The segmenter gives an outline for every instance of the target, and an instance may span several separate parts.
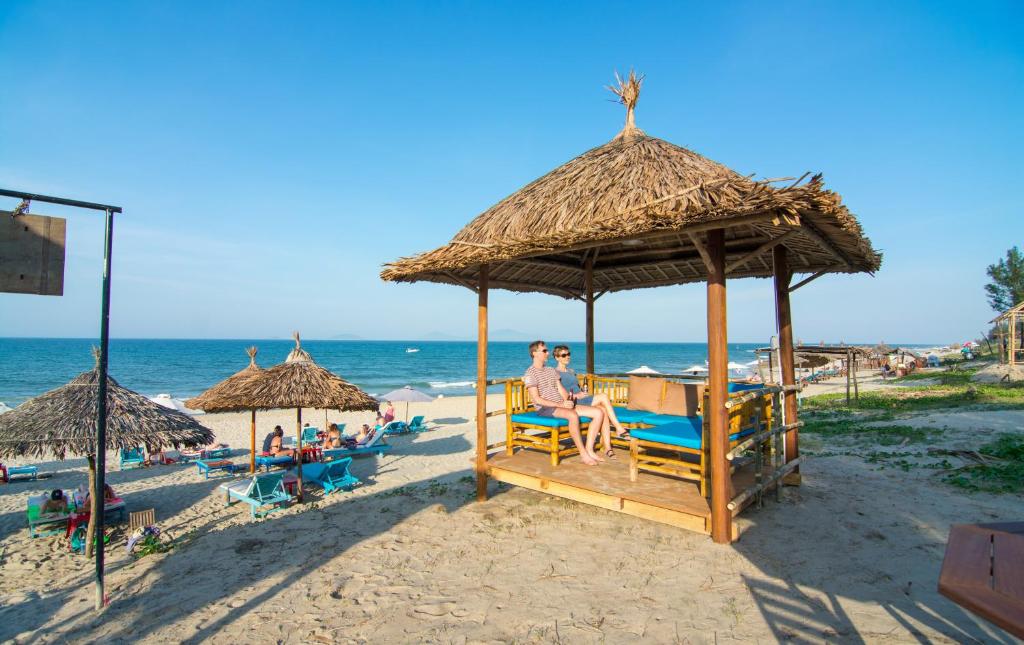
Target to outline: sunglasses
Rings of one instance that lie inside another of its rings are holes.
[[[547,353],[550,351],[547,348],[536,350],[543,353]]]
[[[571,354],[570,352],[566,352],[555,356],[558,358],[561,358],[566,357],[566,358],[571,356]]]

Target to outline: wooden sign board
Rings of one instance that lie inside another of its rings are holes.
[[[65,257],[66,219],[28,214],[14,217],[11,212],[0,210],[0,292],[62,296],[63,292]]]

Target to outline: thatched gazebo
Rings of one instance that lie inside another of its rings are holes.
[[[186,401],[186,405],[192,410],[202,410],[209,413],[228,411],[238,409],[233,406],[239,389],[263,371],[256,363],[255,358],[258,351],[257,347],[250,347],[245,350],[250,360],[248,366],[216,384],[198,396]],[[250,473],[254,473],[256,468],[255,462],[256,448],[256,409],[251,409],[250,436]]]
[[[378,401],[357,387],[315,363],[311,355],[302,348],[299,333],[294,332],[295,345],[284,362],[256,373],[255,377],[239,382],[233,394],[226,391],[216,412],[295,408],[297,443],[300,454],[302,447],[302,408],[333,409],[353,411],[377,410]],[[299,501],[303,501],[302,480],[302,467],[297,468]]]
[[[23,456],[39,458],[49,455],[63,461],[68,454],[86,456],[89,467],[89,488],[92,493],[92,505],[86,545],[87,554],[91,557],[97,520],[102,522],[103,494],[96,495],[96,435],[99,375],[98,368],[79,375],[65,385],[29,400],[0,417],[0,458]],[[145,445],[151,453],[168,446],[198,446],[210,443],[215,435],[189,415],[160,406],[141,395],[119,385],[113,378],[107,376],[106,450],[117,450]]]
[[[627,108],[625,128],[609,142],[582,154],[524,187],[476,217],[448,243],[432,251],[394,261],[383,269],[382,280],[400,282],[428,281],[463,286],[478,293],[477,473],[478,499],[485,499],[488,464],[486,429],[487,296],[490,288],[546,293],[585,303],[586,316],[587,373],[594,373],[594,304],[602,295],[617,291],[706,281],[710,399],[709,412],[712,483],[710,524],[716,542],[731,539],[730,488],[727,459],[726,410],[727,389],[726,278],[774,278],[784,384],[794,384],[789,293],[827,273],[873,273],[882,261],[837,193],[825,189],[821,176],[756,181],[696,153],[646,134],[635,125],[634,112],[642,80],[632,73],[612,89]],[[796,394],[790,389],[785,396],[786,425],[796,422]],[[797,459],[796,427],[787,434],[786,458]],[[808,276],[791,285],[794,272]]]

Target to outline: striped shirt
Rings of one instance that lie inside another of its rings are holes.
[[[523,378],[524,384],[527,388],[537,387],[539,395],[542,399],[552,402],[560,402],[563,400],[558,388],[560,377],[558,372],[554,368],[548,367],[540,367],[530,366],[525,373]],[[534,403],[534,407],[539,409],[544,406]]]

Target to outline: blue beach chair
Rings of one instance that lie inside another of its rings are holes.
[[[144,448],[140,446],[132,448],[122,448],[120,452],[119,467],[121,471],[130,467],[140,467],[144,466],[146,460]]]
[[[324,490],[325,494],[329,494],[337,490],[349,489],[359,483],[358,479],[349,473],[349,466],[352,461],[351,456],[329,462],[313,463],[301,465],[303,481],[321,486]]]
[[[402,434],[410,432],[409,427],[404,421],[397,420],[393,420],[377,430],[381,434]]]
[[[294,458],[289,456],[277,456],[267,454],[269,455],[258,455],[255,459],[257,468],[262,467],[269,472],[271,468],[276,466],[284,468],[293,465],[295,462]]]
[[[385,433],[381,430],[376,430],[363,444],[359,444],[353,448],[339,448],[323,450],[322,455],[324,460],[332,460],[368,454],[375,454],[382,455],[386,452],[391,449],[391,445],[384,442]]]
[[[432,428],[426,425],[423,414],[412,418],[407,427],[408,432],[412,432],[417,433],[431,430]]]
[[[309,426],[302,429],[302,439],[303,445],[319,444],[320,440],[317,436],[318,428]]]
[[[256,475],[249,480],[243,480],[219,486],[225,491],[227,507],[236,502],[243,502],[249,504],[252,518],[264,517],[268,514],[283,507],[283,504],[292,501],[292,496],[288,494],[284,487],[284,470],[276,472]]]

